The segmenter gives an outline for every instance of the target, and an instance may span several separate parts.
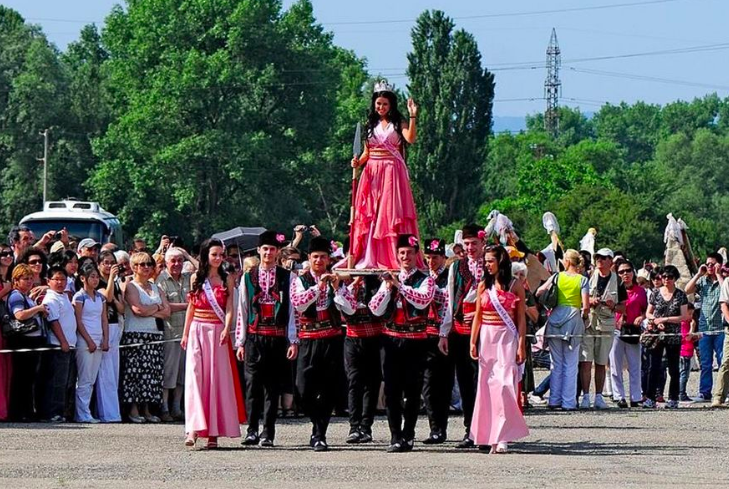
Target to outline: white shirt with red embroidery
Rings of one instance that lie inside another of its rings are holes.
[[[436,282],[438,278],[444,270],[445,268],[444,266],[435,271],[430,270],[430,277],[434,280],[435,286],[435,290],[433,302],[435,303],[438,312],[439,318],[442,322],[444,315],[444,309],[446,304],[448,300],[448,286],[442,287],[438,287]]]
[[[427,276],[417,288],[403,284],[417,270],[414,268],[410,270],[402,270],[398,277],[400,284],[399,292],[405,299],[417,309],[421,310],[427,308],[433,300],[435,293],[435,283],[432,277]],[[387,283],[383,281],[378,291],[372,298],[369,303],[369,307],[373,314],[378,317],[384,315],[392,295],[392,290]]]
[[[357,309],[363,307],[367,305],[359,303],[355,295],[355,287],[353,283],[348,286],[342,284],[334,297],[334,301],[338,309],[343,313],[347,315],[354,315]]]
[[[313,278],[315,283],[310,288],[305,288],[304,284],[300,278],[291,282],[290,294],[291,302],[297,313],[302,313],[315,302],[317,311],[322,311],[328,309],[329,305],[329,292],[330,286],[321,291],[320,287],[320,277],[315,275],[313,271],[308,271],[307,273]]]
[[[242,278],[238,291],[238,305],[236,317],[236,323],[235,344],[236,348],[244,346],[247,334],[248,325],[248,295],[246,281]],[[259,278],[258,276],[259,284],[262,290],[262,296],[260,302],[265,303],[272,303],[274,301],[270,293],[271,287],[275,284],[276,270],[275,266],[266,270],[260,265],[258,268]],[[296,344],[299,342],[297,333],[295,313],[292,301],[290,299],[289,304],[287,331],[287,335],[288,341],[292,344]],[[293,282],[297,276],[292,272],[290,275],[290,281],[289,285],[290,289]]]
[[[455,291],[454,290],[456,274],[460,261],[455,261],[449,269],[447,288],[447,305],[442,324],[441,323],[439,337],[448,337],[453,325],[453,315]],[[483,258],[473,259],[467,256],[469,272],[473,275],[474,279],[470,289],[464,293],[464,302],[476,303],[477,293],[478,285],[483,278],[484,272],[484,262]]]

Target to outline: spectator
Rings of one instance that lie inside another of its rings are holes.
[[[154,343],[162,340],[163,334],[157,327],[155,318],[167,318],[170,313],[169,305],[155,284],[148,281],[155,267],[155,263],[147,252],[134,253],[131,259],[133,278],[127,284],[124,298],[126,303],[125,312],[125,326],[121,345],[141,345],[122,349],[121,391],[123,403],[129,406],[129,420],[135,423],[158,423],[161,419],[151,413],[150,406],[161,404],[162,398],[163,364],[163,347],[161,343]]]
[[[71,250],[67,250],[63,252],[64,262],[64,267],[67,273],[67,283],[65,291],[69,296],[70,300],[76,292],[75,280],[78,269],[79,260],[75,252]]]
[[[723,257],[717,253],[712,253],[707,256],[705,264],[701,265],[697,273],[686,285],[685,291],[688,296],[695,292],[701,297],[701,306],[698,327],[701,334],[699,341],[699,353],[701,369],[698,397],[694,401],[701,402],[707,402],[711,400],[711,396],[713,384],[713,364],[715,356],[719,366],[722,362],[722,350],[724,337],[720,299],[721,284],[725,278],[719,273],[723,262]]]
[[[111,242],[108,242],[101,246],[101,252],[106,251],[110,251],[108,252],[114,253],[119,250],[119,248],[116,244]]]
[[[4,299],[9,294],[12,289],[12,282],[10,274],[13,263],[14,257],[12,249],[7,244],[0,244],[0,299]]]
[[[643,344],[648,351],[650,363],[650,370],[648,380],[647,400],[643,403],[643,408],[655,408],[657,395],[663,375],[662,359],[665,351],[670,376],[669,393],[669,400],[666,404],[666,408],[673,409],[678,408],[679,384],[679,367],[681,338],[680,333],[680,322],[687,318],[687,306],[688,302],[685,292],[675,287],[675,282],[680,275],[676,266],[668,265],[663,268],[663,286],[654,292],[649,303],[647,313],[648,325],[642,339]],[[659,335],[662,331],[666,336]]]
[[[226,261],[235,268],[236,271],[240,271],[242,268],[242,264],[239,247],[236,243],[232,243],[226,246]]]
[[[103,353],[97,382],[96,399],[98,419],[105,423],[121,422],[121,417],[118,392],[120,352],[119,348],[122,334],[122,321],[124,310],[124,303],[121,289],[117,279],[119,270],[114,254],[108,250],[102,250],[99,256],[99,269],[100,275],[99,290],[106,300],[107,321],[109,332],[109,349]]]
[[[156,281],[157,277],[165,270],[165,257],[164,253],[156,253],[152,256],[155,263],[155,267],[154,272],[150,278],[151,281]]]
[[[101,245],[91,238],[83,238],[79,243],[77,248],[77,252],[79,257],[91,257],[96,263],[98,260],[98,256],[100,251]]]
[[[145,251],[147,250],[147,246],[146,242],[142,237],[138,236],[134,238],[133,242],[133,246],[131,252],[132,254],[138,252]]]
[[[77,327],[75,314],[73,306],[65,292],[67,280],[67,273],[61,265],[55,265],[50,268],[48,276],[49,288],[43,301],[48,313],[47,317],[50,328],[48,339],[50,345],[60,347],[60,350],[43,351],[41,361],[41,372],[43,400],[40,407],[40,415],[41,419],[52,422],[65,422],[64,414],[70,403],[69,392],[73,392],[76,378],[75,361],[75,351],[70,348],[76,346],[77,338]]]
[[[48,268],[47,257],[43,251],[34,247],[29,247],[21,255],[17,263],[27,264],[33,272],[33,287],[30,292],[29,297],[37,303],[41,303],[48,287],[47,285],[46,276]]]
[[[627,361],[629,375],[630,397],[630,407],[637,407],[642,399],[641,378],[641,350],[639,339],[648,304],[646,291],[637,284],[635,269],[630,261],[622,260],[617,267],[617,273],[625,288],[628,296],[625,307],[625,312],[616,314],[616,325],[621,335],[614,340],[610,355],[610,359],[613,393],[619,408],[628,408],[628,403],[626,399],[623,378],[623,364]]]
[[[164,340],[173,340],[182,338],[186,314],[188,295],[190,291],[191,275],[182,271],[185,260],[183,252],[178,248],[169,248],[165,254],[166,269],[162,271],[156,281],[157,285],[164,295],[169,305],[171,313],[169,317],[164,320]],[[184,376],[185,354],[178,341],[171,341],[164,344],[164,362],[163,393],[161,415],[161,420],[165,422],[177,421],[185,419],[181,407],[184,383]],[[172,404],[170,410],[170,394],[172,394]]]
[[[11,230],[8,236],[8,243],[12,248],[16,263],[20,256],[25,250],[33,245],[35,241],[34,235],[31,229],[26,226],[22,225],[20,226],[14,226]]]
[[[531,351],[531,347],[536,341],[534,335],[539,328],[539,314],[538,305],[535,296],[529,289],[529,285],[527,280],[528,274],[528,270],[527,266],[524,262],[516,261],[512,263],[512,275],[523,287],[525,294],[525,309],[527,332],[526,344],[527,344],[524,366],[524,373],[521,379],[521,406],[530,408],[527,394],[535,389],[535,383]]]
[[[18,264],[12,272],[13,290],[8,297],[8,310],[17,320],[30,323],[34,320],[37,326],[24,334],[18,334],[8,339],[8,348],[13,349],[36,349],[45,345],[45,340],[43,336],[43,319],[47,310],[45,305],[37,305],[29,296],[33,287],[34,271],[27,264]],[[23,422],[33,421],[38,418],[34,402],[34,393],[38,379],[37,374],[41,357],[40,352],[33,351],[12,355],[12,375],[10,399],[10,419]]]
[[[595,397],[594,408],[599,409],[608,409],[602,393],[606,378],[606,366],[608,362],[614,336],[615,326],[615,313],[624,313],[627,293],[617,276],[612,270],[613,252],[606,247],[595,252],[596,267],[589,281],[590,305],[590,312],[587,324],[580,348],[580,374],[583,396],[580,408],[587,409],[591,407],[590,396],[591,370],[594,362]]]
[[[90,405],[93,389],[101,389],[97,382],[102,360],[102,353],[109,350],[109,333],[106,308],[106,301],[103,295],[97,291],[100,277],[98,270],[94,264],[86,263],[79,272],[80,280],[84,287],[74,295],[73,302],[77,326],[76,362],[78,374],[75,402],[75,421],[81,423],[100,423],[99,419],[93,417],[90,410]]]
[[[300,266],[302,255],[298,248],[288,246],[283,248],[282,248],[279,254],[279,265],[284,268],[292,271],[297,270],[301,267]]]
[[[11,376],[11,355],[7,354],[0,354],[0,421],[8,419],[8,405]],[[12,281],[9,273],[13,263],[14,256],[11,247],[6,244],[0,244],[0,300],[5,300],[12,289]],[[6,349],[6,340],[0,334],[0,350]]]
[[[679,401],[691,401],[686,390],[691,370],[691,365],[694,354],[695,347],[694,343],[696,335],[692,332],[696,330],[697,314],[701,311],[697,311],[692,303],[689,303],[687,307],[690,320],[685,320],[681,322],[681,340],[680,365]]]
[[[729,391],[729,335],[725,335],[722,360],[717,377],[717,382],[714,392],[711,407],[719,407],[723,406]],[[724,280],[721,287],[720,304],[722,313],[725,323],[729,324],[729,280]],[[729,326],[724,327],[729,329]]]
[[[557,280],[557,304],[549,316],[546,332],[551,357],[550,394],[548,408],[553,409],[562,409],[568,411],[576,410],[578,371],[578,363],[580,355],[580,337],[584,331],[584,321],[587,317],[589,309],[589,287],[587,278],[580,274],[584,265],[580,253],[571,248],[564,252],[563,263],[565,270],[554,276],[537,290],[536,296],[540,296],[549,290],[553,280]]]
[[[120,250],[116,252],[115,251],[114,255],[116,259],[118,267],[118,276],[117,280],[121,289],[123,294],[125,292],[126,284],[132,278],[132,273],[129,254],[126,251]]]

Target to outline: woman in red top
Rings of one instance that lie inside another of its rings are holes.
[[[631,407],[637,407],[642,399],[641,376],[641,347],[639,342],[642,326],[648,305],[646,290],[637,284],[635,270],[631,262],[624,260],[617,265],[617,273],[628,294],[624,313],[616,313],[616,324],[620,334],[619,338],[614,340],[610,354],[611,378],[613,389],[613,396],[618,399],[618,408],[627,408],[628,404],[625,398],[625,390],[623,380],[623,363],[627,360],[629,376]]]
[[[187,351],[185,374],[185,412],[186,446],[193,447],[198,436],[208,437],[207,448],[217,448],[217,437],[240,437],[238,394],[231,360],[230,333],[234,317],[233,304],[234,278],[227,275],[221,266],[226,252],[221,241],[213,239],[204,242],[201,247],[199,269],[193,280],[188,305],[181,347]]]

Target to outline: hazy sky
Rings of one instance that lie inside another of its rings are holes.
[[[476,38],[486,66],[495,71],[497,84],[495,114],[499,116],[518,116],[544,110],[543,92],[545,52],[552,28],[556,27],[562,54],[563,105],[579,105],[584,111],[595,111],[600,103],[643,100],[653,103],[664,103],[679,99],[687,100],[715,91],[722,97],[729,96],[729,37],[726,26],[729,15],[729,0],[541,0],[504,1],[500,0],[407,0],[376,2],[341,0],[313,0],[316,18],[335,35],[335,42],[367,58],[371,72],[386,74],[397,86],[405,84],[406,55],[410,48],[410,30],[417,15],[426,9],[441,9],[456,20],[457,27],[471,32]],[[81,27],[88,22],[102,23],[115,0],[4,0],[2,4],[17,10],[30,22],[40,24],[49,38],[62,49],[77,37]],[[587,58],[601,58],[644,53],[648,55],[577,61]],[[612,5],[624,5],[616,8],[592,8]]]

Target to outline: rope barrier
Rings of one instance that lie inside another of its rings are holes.
[[[46,346],[48,347],[16,349],[4,349],[0,350],[0,354],[9,353],[41,352],[46,351],[56,351],[61,350],[61,346]],[[162,344],[174,342],[180,342],[182,338],[172,338],[172,339],[130,344],[124,345],[119,345],[118,349],[137,347],[155,344]],[[71,346],[70,350],[77,350],[76,347]]]

